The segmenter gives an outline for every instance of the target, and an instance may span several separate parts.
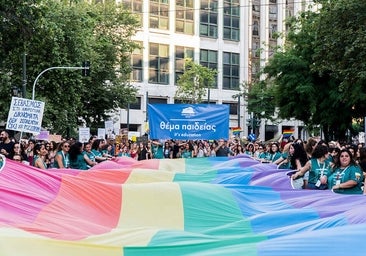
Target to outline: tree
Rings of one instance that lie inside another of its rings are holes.
[[[275,116],[275,106],[273,94],[272,88],[267,88],[266,81],[260,80],[262,81],[256,81],[250,84],[244,85],[245,89],[243,90],[248,92],[243,94],[247,102],[248,112],[253,112],[260,119],[264,118],[270,120],[275,121],[276,117]]]
[[[28,47],[30,41],[35,34],[37,21],[42,14],[40,8],[32,8],[32,6],[37,6],[40,4],[40,0],[32,0],[26,1],[16,0],[12,1],[6,0],[0,0],[0,83],[0,94],[2,95],[0,103],[0,107],[2,110],[0,113],[0,120],[2,121],[6,120],[10,104],[11,92],[11,87],[22,84],[21,70],[22,68],[21,57]]]
[[[252,132],[259,136],[260,132],[259,130],[261,121],[263,119],[274,121],[277,119],[275,115],[275,104],[273,94],[274,93],[270,90],[274,87],[267,88],[267,83],[263,80],[254,80],[251,84],[246,83],[242,84],[242,92],[234,97],[234,98],[242,96],[247,104],[247,109],[251,116],[247,121],[248,121],[247,125],[252,129]]]
[[[278,50],[264,69],[264,73],[268,75],[266,82],[273,94],[278,110],[279,117],[288,119],[295,118],[302,121],[310,127],[320,125],[325,135],[325,139],[345,139],[346,130],[351,128],[353,118],[365,114],[365,94],[362,89],[364,82],[365,66],[362,58],[356,58],[356,52],[360,51],[364,55],[366,17],[365,6],[362,0],[351,1],[341,0],[333,1],[320,1],[324,6],[317,12],[305,11],[297,18],[290,21],[290,30],[287,36],[287,44],[283,50]],[[352,72],[356,72],[354,78],[350,79]],[[355,42],[361,43],[355,49]]]
[[[216,71],[196,63],[191,59],[185,59],[185,70],[183,74],[179,78],[177,82],[178,88],[176,92],[175,97],[186,103],[191,103],[195,104],[197,103],[201,103],[206,95],[206,90],[211,87],[215,80]]]
[[[0,35],[2,46],[7,46],[0,49],[0,56],[4,56],[1,62],[0,71],[0,91],[5,92],[11,88],[5,81],[9,81],[13,84],[21,84],[22,65],[20,57],[23,52],[27,52],[27,69],[28,81],[33,81],[42,70],[54,66],[81,66],[83,60],[88,60],[91,64],[91,77],[82,77],[80,71],[60,70],[52,70],[43,74],[38,81],[36,89],[36,99],[45,102],[45,110],[43,120],[43,126],[54,132],[65,135],[67,130],[73,130],[82,124],[96,128],[109,118],[107,114],[135,99],[136,89],[128,83],[130,71],[129,55],[137,45],[130,39],[139,25],[137,19],[121,6],[114,4],[89,4],[84,1],[54,1],[50,0],[28,1],[18,1],[2,0],[6,9],[0,9],[1,13],[6,12],[9,18],[19,22],[9,22],[5,19],[0,21],[0,26],[8,29],[1,30]],[[3,93],[5,105],[10,104],[10,93]],[[5,120],[7,111],[3,111],[0,119]],[[27,86],[28,92],[33,88]],[[8,109],[7,105],[4,110]]]

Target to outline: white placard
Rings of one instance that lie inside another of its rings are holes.
[[[113,136],[114,127],[113,126],[113,121],[105,121],[105,129],[107,136],[107,138],[112,138]]]
[[[6,129],[37,134],[41,133],[41,127],[44,109],[44,102],[29,99],[14,97],[12,99],[7,121]]]
[[[104,128],[98,128],[98,136],[97,134],[98,138],[99,139],[105,139],[106,131]]]
[[[79,141],[83,143],[85,143],[89,141],[90,135],[90,129],[89,127],[83,128],[85,127],[80,127],[79,130]]]

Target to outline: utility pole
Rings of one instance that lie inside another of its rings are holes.
[[[23,68],[22,83],[23,81],[22,86],[22,97],[25,98],[26,98],[26,86],[27,82],[26,67],[26,55],[27,55],[24,51],[23,56]]]
[[[240,94],[238,97],[238,104],[237,109],[238,107],[237,111],[238,125],[238,127],[241,127],[241,121],[240,114],[241,116],[240,109],[240,103],[241,105]]]
[[[127,111],[127,129],[129,132],[130,128],[130,102],[128,102]]]

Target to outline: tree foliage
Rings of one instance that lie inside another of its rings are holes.
[[[1,106],[5,110],[9,108],[11,94],[10,89],[12,85],[22,86],[22,53],[27,52],[27,97],[30,98],[34,81],[38,74],[49,67],[80,67],[84,59],[91,62],[91,77],[82,77],[80,70],[55,69],[45,72],[39,79],[35,87],[35,99],[45,101],[45,110],[43,120],[43,126],[55,133],[65,134],[67,130],[74,129],[83,124],[93,129],[98,127],[108,118],[108,113],[134,100],[136,91],[128,82],[130,72],[129,55],[137,45],[130,40],[138,25],[138,20],[121,6],[114,4],[89,4],[85,1],[66,1],[44,0],[19,1],[1,0],[0,11],[0,16],[6,18],[0,21],[0,91],[3,95]],[[0,116],[0,120],[6,120],[7,112],[3,111]]]
[[[366,69],[365,61],[366,37],[366,6],[363,0],[357,0],[353,1],[341,0],[324,1],[320,0],[322,7],[318,12],[304,11],[300,16],[289,21],[290,29],[287,35],[287,43],[284,49],[277,51],[264,69],[267,79],[268,90],[273,90],[274,99],[279,111],[279,117],[288,119],[295,118],[302,121],[310,127],[320,125],[327,139],[345,139],[346,129],[352,129],[352,119],[365,116],[366,95],[364,89]]]
[[[276,121],[275,112],[275,104],[273,96],[274,92],[270,90],[274,87],[267,88],[266,82],[262,80],[260,81],[256,81],[250,84],[244,84],[243,87],[244,91],[243,95],[246,100],[249,112],[253,112],[256,118],[261,119],[267,119],[272,121]]]
[[[178,86],[175,97],[186,103],[199,103],[203,102],[203,99],[206,95],[207,89],[211,87],[214,82],[216,71],[196,63],[191,59],[185,59],[185,70],[183,74],[179,78],[177,82]]]

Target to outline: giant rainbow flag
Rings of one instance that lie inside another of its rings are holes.
[[[291,186],[287,171],[278,169],[273,164],[262,164],[246,156],[230,158],[211,158],[146,160],[138,162],[128,158],[120,158],[115,161],[104,162],[87,171],[67,170],[41,170],[6,159],[0,172],[0,255],[55,256],[75,255],[80,256],[100,256],[223,255],[267,256],[352,255],[366,255],[366,195],[341,195],[328,191],[294,190]]]

